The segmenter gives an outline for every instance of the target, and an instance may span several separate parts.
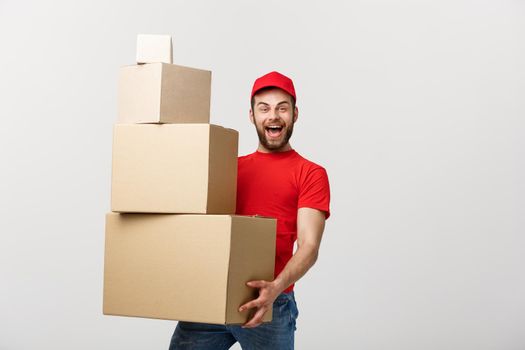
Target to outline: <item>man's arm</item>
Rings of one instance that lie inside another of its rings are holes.
[[[259,297],[241,306],[239,311],[244,311],[248,309],[256,307],[257,311],[252,318],[243,327],[248,328],[252,328],[256,327],[262,323],[262,319],[264,314],[273,307],[273,303],[280,293],[298,280],[313,266],[317,259],[322,236],[325,225],[325,213],[319,210],[305,207],[298,210],[297,223],[297,249],[295,253],[286,265],[282,272],[272,281],[251,281],[247,283],[249,287],[259,288]]]

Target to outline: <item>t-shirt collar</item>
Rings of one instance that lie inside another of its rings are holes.
[[[296,154],[296,151],[293,149],[290,150],[281,152],[267,152],[269,153],[258,151],[260,150],[256,150],[254,154],[259,157],[272,158],[276,159],[285,158],[290,156]]]

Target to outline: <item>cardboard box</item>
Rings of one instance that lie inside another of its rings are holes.
[[[130,316],[220,324],[235,324],[244,323],[253,315],[253,311],[238,312],[238,308],[246,302],[255,299],[258,294],[257,290],[246,286],[246,282],[252,280],[273,280],[275,255],[276,219],[228,215],[121,214],[111,213],[106,216],[103,313],[107,315]],[[271,311],[265,315],[264,321],[271,321]]]
[[[237,158],[238,144],[238,131],[208,124],[116,124],[114,128],[111,200],[111,210],[115,212],[224,214],[234,214],[236,209]]]
[[[172,64],[172,43],[171,36],[167,35],[153,35],[139,34],[137,37],[137,45],[136,60],[138,64],[153,63],[165,63]]]
[[[123,123],[209,123],[211,90],[211,72],[204,70],[163,63],[150,63],[152,64],[134,65],[120,68],[118,95],[118,122]]]

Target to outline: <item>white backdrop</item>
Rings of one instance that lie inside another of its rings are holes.
[[[0,0],[0,158],[3,164],[0,173],[0,349],[166,349],[176,322],[102,316],[104,214],[109,210],[112,124],[115,120],[118,66],[134,63],[136,33],[172,34],[175,63],[213,70],[212,122],[240,130],[240,154],[254,151],[257,137],[248,119],[249,93],[254,78],[275,69],[295,79],[300,115],[291,144],[304,156],[327,167],[332,187],[332,216],[328,222],[318,264],[297,284],[296,294],[300,310],[296,339],[297,349],[418,350],[516,350],[525,349],[525,157],[525,2],[516,0],[470,1],[241,1],[28,1]]]

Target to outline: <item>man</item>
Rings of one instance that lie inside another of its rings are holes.
[[[329,205],[330,196],[328,178],[325,169],[300,156],[289,143],[298,114],[295,90],[292,80],[277,72],[271,72],[257,79],[252,89],[251,98],[250,120],[255,126],[259,140],[258,149],[253,153],[238,159],[237,215],[259,215],[277,218],[277,230],[274,281],[247,281],[248,286],[258,289],[258,298],[240,306],[239,312],[248,312],[253,308],[254,314],[248,322],[241,326],[229,326],[184,322],[179,322],[171,341],[170,350],[191,349],[213,350],[228,349],[238,341],[243,349],[265,349],[285,350],[294,348],[295,323],[298,313],[293,290],[295,284],[314,264],[317,258],[325,221],[330,216]],[[272,322],[262,323],[263,316],[270,308],[274,308]],[[297,251],[293,254],[293,246],[297,239]]]

